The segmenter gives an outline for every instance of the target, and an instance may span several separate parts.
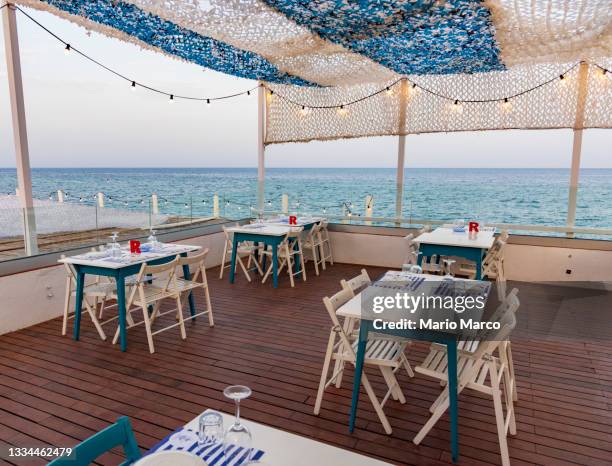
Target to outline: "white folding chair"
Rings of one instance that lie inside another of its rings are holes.
[[[206,273],[205,262],[209,249],[206,249],[196,255],[185,257],[179,257],[177,261],[177,266],[181,271],[184,266],[190,267],[195,265],[195,271],[191,271],[191,278],[188,280],[183,277],[176,277],[176,283],[179,293],[187,298],[194,290],[201,288],[204,294],[206,306],[205,310],[188,317],[188,319],[194,319],[199,316],[208,314],[209,326],[214,326],[213,312]]]
[[[277,273],[280,273],[286,267],[290,278],[291,288],[295,286],[294,276],[301,273],[303,281],[307,280],[304,262],[303,252],[300,238],[304,227],[297,227],[290,230],[285,236],[278,246],[277,256],[278,260],[278,268]],[[270,264],[262,280],[263,284],[273,272],[273,253],[272,249],[264,249],[261,254],[268,256],[270,260]],[[295,272],[295,266],[297,260],[299,264],[299,270]]]
[[[255,255],[255,254],[258,249],[256,246],[246,243],[237,244],[236,259],[237,265],[239,265],[248,281],[251,282],[251,278],[248,270],[252,262],[254,263],[256,268],[260,275],[264,275]],[[225,237],[225,241],[220,270],[219,278],[222,279],[225,268],[231,267],[231,258],[233,247],[233,232],[228,231],[226,227],[222,226]],[[246,267],[242,259],[246,257],[248,259]],[[235,227],[240,226],[237,223]]]
[[[326,267],[325,262],[329,261],[332,266],[334,264],[333,260],[333,256],[330,238],[328,228],[328,223],[327,219],[324,219],[319,222],[319,226],[320,246],[322,266],[324,271]]]
[[[364,365],[369,366],[375,366],[379,368],[387,385],[388,391],[380,402],[370,383],[364,370],[361,381],[372,404],[387,434],[391,434],[392,430],[389,422],[384,413],[383,408],[390,396],[404,404],[406,401],[395,375],[400,368],[404,367],[409,375],[413,375],[409,364],[404,352],[406,344],[401,342],[379,338],[372,338],[367,341]],[[325,297],[323,301],[333,324],[330,333],[314,409],[314,415],[319,414],[325,389],[332,384],[343,373],[345,362],[355,365],[357,341],[351,342],[340,323],[336,315],[336,310],[355,296],[350,289],[344,289],[330,297]],[[339,360],[341,363],[338,369],[334,371],[330,378],[327,378],[331,360]]]
[[[510,466],[507,442],[507,434],[516,435],[516,426],[513,399],[513,384],[508,355],[508,337],[516,325],[515,309],[508,308],[499,320],[502,327],[498,330],[490,330],[483,332],[480,336],[481,340],[477,348],[474,352],[458,350],[458,394],[467,389],[490,395],[493,399],[498,435],[503,466]],[[448,382],[448,364],[446,352],[433,348],[423,362],[415,370],[420,373],[442,381]],[[430,408],[432,415],[414,439],[414,443],[418,445],[429,432],[448,408],[449,404],[448,386],[447,385]]]
[[[91,319],[101,339],[106,341],[106,336],[96,315],[96,308],[100,299],[100,309],[102,310],[108,297],[114,292],[115,288],[114,284],[110,283],[102,283],[98,281],[84,286],[83,293],[83,307]],[[68,320],[74,318],[74,306],[71,306],[71,298],[76,297],[76,272],[74,268],[71,264],[64,263],[66,274],[65,301],[63,312],[62,335],[66,335]],[[64,259],[65,255],[60,257]],[[88,301],[92,299],[93,302]]]
[[[303,253],[310,252],[312,260],[314,264],[315,272],[318,277],[320,264],[325,271],[325,262],[323,258],[322,248],[323,248],[320,228],[319,224],[314,224],[311,229],[306,232],[304,240],[302,243]],[[308,258],[305,254],[305,262]]]
[[[175,327],[179,326],[181,338],[186,340],[186,335],[181,299],[181,291],[178,285],[176,274],[176,268],[178,264],[178,258],[160,265],[151,265],[143,264],[137,276],[136,283],[131,289],[126,307],[127,311],[127,329],[144,324],[146,331],[149,349],[150,353],[155,353],[153,335],[157,334]],[[151,327],[157,318],[175,312],[178,322],[154,331]],[[159,312],[162,301],[168,298],[175,299],[176,308],[163,312]],[[133,311],[132,306],[142,309],[143,320],[135,323],[130,316]],[[118,327],[112,343],[116,344],[119,337],[119,329]],[[153,310],[150,316],[148,306],[153,306]],[[156,280],[151,282],[151,276]]]
[[[514,288],[499,305],[488,321],[493,322],[499,322],[504,315],[508,312],[512,312],[516,313],[520,305],[518,297],[518,289]],[[511,343],[508,339],[506,343],[506,349],[508,360],[508,368],[510,372],[510,376],[513,400],[517,402],[518,398],[511,347]],[[462,340],[457,342],[457,349],[469,353],[474,353],[478,348],[481,342],[480,338],[471,340]],[[441,345],[437,343],[432,343],[431,348],[440,351],[446,351],[446,345]],[[442,380],[441,385],[446,383]]]

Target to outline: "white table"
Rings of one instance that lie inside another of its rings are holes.
[[[482,276],[482,260],[487,251],[493,244],[495,240],[494,235],[494,230],[485,230],[469,234],[467,226],[464,232],[455,232],[452,228],[440,227],[431,232],[423,233],[413,240],[419,244],[419,255],[418,262],[420,266],[424,257],[439,256],[456,256],[463,257],[476,263],[476,279],[480,280]]]
[[[242,419],[243,423],[248,427],[252,435],[254,447],[262,450],[266,453],[258,464],[264,466],[389,466],[390,464],[343,449],[252,421]],[[234,416],[221,412],[225,428],[234,422]],[[198,432],[198,416],[184,426]]]
[[[117,290],[117,301],[121,351],[127,350],[125,286],[125,278],[138,273],[143,263],[148,263],[152,265],[168,262],[178,255],[185,256],[190,252],[200,250],[200,246],[173,244],[164,244],[157,250],[140,254],[130,254],[128,249],[122,249],[120,257],[111,257],[103,252],[91,252],[61,259],[57,262],[70,264],[74,267],[76,275],[76,286],[74,332],[73,336],[75,340],[79,340],[84,283],[86,274],[110,277],[115,279]],[[195,315],[195,305],[193,294],[189,293],[189,300],[191,315]],[[184,265],[183,270],[185,279],[190,280],[189,266]]]
[[[278,246],[286,235],[291,231],[291,226],[282,226],[270,224],[261,223],[257,224],[252,224],[229,228],[226,231],[233,233],[233,243],[229,279],[230,283],[234,283],[235,276],[236,256],[239,243],[246,242],[263,243],[266,247],[271,245],[272,253],[273,279],[274,288],[278,288],[278,262],[277,258]]]
[[[416,277],[424,277],[429,284],[421,291],[417,288],[409,293],[428,295],[432,295],[440,282],[445,282],[445,277],[423,274],[418,275],[405,272],[390,271],[378,282],[374,283],[339,308],[335,313],[339,316],[361,320],[357,350],[349,429],[352,433],[354,428],[357,412],[358,401],[368,335],[372,331],[407,338],[435,342],[446,345],[447,350],[449,390],[449,410],[451,429],[451,454],[454,463],[458,460],[458,414],[457,391],[457,342],[459,335],[459,331],[415,329],[403,329],[375,328],[374,319],[383,315],[370,312],[363,312],[362,295],[370,291],[376,293],[375,288],[377,284],[385,281],[410,283],[410,280]],[[490,290],[490,283],[463,279],[454,279],[453,281],[481,286],[488,297]],[[428,282],[436,282],[432,288]]]

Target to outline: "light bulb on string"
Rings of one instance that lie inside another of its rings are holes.
[[[248,89],[246,93],[248,98],[252,97],[251,96],[251,91],[249,90]]]
[[[348,110],[346,109],[344,105],[340,105],[342,106],[338,107],[337,112],[339,115],[344,117],[345,116],[348,114]]]
[[[385,91],[386,95],[389,97],[393,96],[394,92],[393,91],[390,87],[387,87]]]
[[[300,110],[300,115],[303,116],[307,116],[310,112],[310,108],[303,105]]]
[[[461,103],[459,100],[455,100],[452,106],[452,110],[456,113],[461,114],[463,110],[463,108]]]
[[[206,99],[207,109],[210,105],[211,104],[210,99]]]
[[[131,86],[131,90],[134,91],[136,90],[136,82],[134,81],[132,81]]]
[[[174,101],[174,95],[172,94],[170,94],[169,98],[169,102],[171,105]]]
[[[508,98],[504,98],[503,102],[501,104],[502,108],[505,112],[509,112],[512,108],[512,104],[510,102]]]
[[[71,48],[70,44],[66,44],[66,45],[64,49],[64,52],[67,56],[71,50]]]

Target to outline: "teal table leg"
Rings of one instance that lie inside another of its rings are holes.
[[[188,297],[189,304],[190,308],[190,313],[192,317],[192,320],[195,320],[195,308],[196,310],[194,296],[192,291],[190,291]],[[183,265],[182,267],[185,280],[190,280],[191,278],[190,270],[188,265]],[[181,253],[181,257],[187,257],[187,253]]]
[[[125,290],[125,278],[123,274],[119,273],[116,277],[117,294],[118,314],[119,325],[120,333],[120,343],[121,351],[125,352],[127,348],[126,323],[126,313]]]
[[[272,262],[273,270],[273,284],[274,288],[278,288],[278,246],[277,244],[273,244],[273,249],[272,253],[273,255],[272,259],[273,263]]]
[[[77,273],[76,280],[75,312],[73,334],[74,340],[79,340],[80,334],[81,311],[82,311],[83,294],[85,275],[80,269],[80,267],[76,266],[75,267]]]
[[[476,274],[475,279],[477,280],[481,280],[482,278],[482,261],[484,253],[482,249],[476,260]]]
[[[449,407],[451,435],[451,446],[452,462],[457,463],[459,456],[458,431],[458,411],[457,388],[457,344],[456,340],[449,340],[447,344],[448,370],[449,384],[448,382],[449,396]]]
[[[362,320],[360,326],[359,339],[357,349],[355,371],[353,386],[352,397],[349,426],[349,431],[352,433],[354,429],[359,398],[360,388],[367,342],[370,323]]]
[[[235,277],[236,258],[238,243],[236,238],[236,234],[235,232],[233,239],[233,244],[231,257],[230,272],[230,283],[234,283]]]

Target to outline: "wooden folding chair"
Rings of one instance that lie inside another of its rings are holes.
[[[319,264],[325,269],[322,248],[323,247],[319,224],[314,224],[311,229],[306,232],[305,238],[302,243],[302,247],[305,252],[309,251],[312,257],[312,262],[313,260],[316,275],[319,276]],[[305,257],[305,261],[307,261],[308,257]]]
[[[255,252],[259,249],[257,247],[251,244],[242,243],[242,244],[237,245],[236,258],[236,262],[242,270],[248,282],[251,282],[251,278],[248,270],[253,262],[259,274],[263,276],[263,272],[255,256]],[[233,233],[228,231],[226,227],[222,226],[225,237],[225,241],[220,270],[219,278],[223,279],[223,273],[225,269],[231,267],[231,263],[230,263],[233,247]],[[243,259],[245,256],[248,260],[247,265],[244,264]],[[234,226],[238,227],[239,223]]]
[[[213,314],[205,265],[205,260],[209,250],[205,250],[196,255],[185,257],[179,257],[176,265],[182,269],[183,266],[195,266],[195,272],[192,271],[191,279],[188,280],[183,277],[176,278],[176,282],[179,293],[186,298],[196,289],[201,288],[204,294],[206,303],[206,309],[187,318],[191,319],[207,313],[210,327],[214,326]]]
[[[516,325],[516,319],[515,312],[509,307],[499,320],[501,326],[499,330],[483,332],[480,336],[481,340],[475,352],[458,351],[458,394],[465,389],[469,389],[489,395],[493,398],[498,435],[503,466],[510,466],[507,442],[507,434],[516,435],[516,426],[513,400],[514,382],[512,378],[508,356],[508,337]],[[433,348],[422,363],[414,369],[418,372],[444,382],[448,380],[448,364],[446,352]],[[448,408],[449,404],[448,386],[446,386],[440,395],[434,402],[430,408],[432,415],[413,440],[418,445],[429,432]]]
[[[323,270],[327,269],[326,268],[326,261],[329,261],[332,266],[334,264],[333,259],[333,255],[332,251],[331,242],[328,229],[328,222],[325,218],[319,222],[319,226],[320,246],[322,266]]]
[[[110,283],[102,283],[98,281],[84,286],[83,293],[83,306],[87,313],[90,317],[101,339],[106,341],[106,336],[96,315],[96,308],[98,305],[98,300],[100,300],[100,309],[104,308],[106,300],[115,290],[114,284]],[[74,306],[71,305],[71,298],[76,297],[76,272],[72,264],[64,263],[66,274],[65,301],[63,312],[62,335],[66,335],[68,320],[74,318]],[[65,255],[61,255],[63,260]],[[94,302],[89,302],[90,298]]]
[[[295,286],[294,276],[301,273],[303,281],[307,280],[305,268],[303,252],[300,238],[304,227],[292,228],[285,236],[278,246],[278,251],[277,256],[279,263],[277,273],[280,273],[286,267],[290,278],[291,288]],[[266,249],[261,252],[270,258],[270,264],[261,282],[264,283],[273,271],[273,253],[271,249]],[[295,271],[295,264],[298,260],[300,267],[298,271]]]
[[[144,324],[146,331],[150,353],[155,353],[153,335],[157,334],[175,327],[179,325],[181,338],[186,340],[186,334],[182,310],[181,293],[177,282],[176,271],[178,257],[173,260],[161,265],[151,265],[143,264],[137,276],[136,283],[131,289],[126,307],[128,316],[127,320],[128,324],[127,329]],[[178,322],[152,332],[152,325],[157,318],[175,312]],[[163,312],[159,312],[162,301],[167,298],[173,298],[176,303],[176,308]],[[143,321],[135,322],[131,319],[132,305],[142,309]],[[115,345],[119,337],[119,328],[117,328],[113,341]],[[148,306],[153,306],[153,310],[150,316]],[[151,277],[157,280],[151,284]]]
[[[390,397],[403,403],[406,401],[395,375],[398,370],[403,366],[411,377],[412,371],[404,352],[406,344],[401,342],[379,338],[372,338],[367,341],[364,363],[367,366],[374,366],[378,367],[387,385],[388,390],[380,402],[364,371],[360,380],[387,434],[391,434],[392,430],[389,422],[383,410],[384,405]],[[351,342],[340,323],[336,315],[336,310],[354,297],[350,289],[344,289],[331,297],[325,297],[323,301],[333,324],[330,333],[314,409],[314,415],[319,414],[325,389],[336,381],[344,370],[344,363],[350,363],[355,365],[357,341]],[[329,379],[327,377],[332,360],[341,360],[341,365],[333,373]]]

